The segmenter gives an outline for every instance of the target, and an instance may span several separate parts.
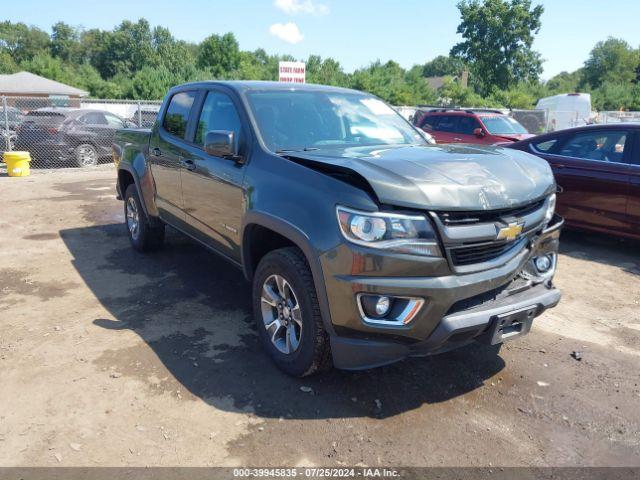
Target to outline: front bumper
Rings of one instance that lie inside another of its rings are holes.
[[[524,280],[521,274],[528,268],[533,257],[547,253],[557,253],[562,219],[556,217],[551,226],[532,239],[530,244],[501,265],[482,271],[464,274],[452,272],[446,259],[424,258],[418,259],[401,255],[382,255],[343,244],[321,257],[333,329],[331,340],[334,362],[338,368],[349,369],[367,368],[390,363],[411,356],[421,356],[445,351],[482,338],[501,315],[527,308],[535,318],[559,302],[561,293],[553,287],[551,278]],[[422,298],[426,302],[414,319],[407,325],[371,325],[364,321],[357,306],[356,297],[359,293]]]
[[[507,297],[503,300],[471,310],[444,317],[430,336],[425,341],[409,344],[392,340],[364,339],[332,336],[331,343],[334,365],[342,369],[360,369],[371,368],[388,364],[413,356],[424,356],[439,353],[463,346],[474,340],[487,341],[482,337],[490,332],[493,324],[500,316],[530,308],[535,309],[535,317],[541,315],[544,311],[557,305],[561,297],[560,290],[541,284],[523,292]]]

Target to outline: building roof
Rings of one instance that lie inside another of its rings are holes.
[[[449,76],[437,76],[435,77],[428,77],[425,79],[430,88],[434,90],[438,90],[442,87],[443,87],[447,80],[453,78]]]
[[[77,96],[84,97],[90,94],[83,90],[24,71],[13,74],[6,74],[0,75],[0,94],[23,95],[27,96],[36,94],[39,95],[45,94],[52,95]]]

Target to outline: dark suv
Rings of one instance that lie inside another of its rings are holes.
[[[130,126],[128,122],[117,116],[106,111],[69,108],[42,108],[28,113],[19,127],[16,142],[16,148],[20,150],[29,151],[35,166],[54,166],[73,165],[81,167],[97,165],[101,159],[110,158],[116,130]]]
[[[437,143],[465,143],[491,145],[509,143],[532,137],[518,121],[498,110],[470,110],[448,109],[433,109],[426,111],[418,111],[414,117],[414,124],[433,136]]]
[[[203,82],[178,86],[168,93],[152,131],[129,129],[117,132],[113,155],[118,170],[117,191],[124,204],[127,231],[133,248],[145,252],[161,247],[167,223],[239,266],[253,286],[253,308],[259,336],[266,351],[280,368],[293,375],[307,375],[331,365],[350,370],[387,364],[407,357],[434,354],[475,341],[496,344],[527,334],[535,317],[559,302],[560,292],[553,286],[561,219],[554,214],[556,184],[547,162],[521,151],[483,147],[429,145],[422,134],[383,101],[366,93],[323,86],[260,82]]]

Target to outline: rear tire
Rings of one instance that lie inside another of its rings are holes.
[[[287,374],[298,377],[302,377],[330,369],[332,365],[329,337],[324,328],[313,278],[305,257],[298,248],[290,247],[272,251],[263,257],[256,270],[253,283],[253,301],[254,315],[262,345],[277,366]]]
[[[97,166],[99,158],[98,153],[96,149],[93,145],[89,144],[80,144],[75,148],[74,152],[74,156],[75,162],[78,167],[90,167]]]
[[[130,184],[125,191],[124,203],[125,223],[130,241],[134,249],[140,252],[151,252],[159,249],[164,245],[165,231],[165,226],[163,222],[152,226],[143,209],[135,184]]]

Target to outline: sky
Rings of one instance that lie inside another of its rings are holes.
[[[460,38],[455,32],[460,19],[455,0],[191,0],[181,2],[160,0],[3,0],[0,19],[27,23],[49,31],[52,24],[60,20],[72,25],[87,28],[111,29],[124,19],[135,20],[144,17],[152,24],[169,28],[176,38],[198,42],[211,34],[234,33],[244,51],[263,47],[269,54],[289,54],[302,59],[314,54],[336,58],[348,72],[374,61],[393,59],[406,68],[424,63],[438,55],[445,55]],[[640,29],[636,27],[640,12],[640,0],[533,0],[545,6],[541,30],[534,44],[545,60],[543,78],[547,79],[562,71],[573,71],[581,66],[595,43],[610,36],[622,38],[636,48],[640,47]]]

